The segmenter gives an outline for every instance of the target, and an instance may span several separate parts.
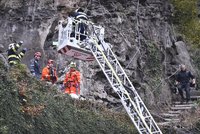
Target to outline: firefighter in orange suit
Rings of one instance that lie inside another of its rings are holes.
[[[65,93],[67,93],[71,95],[71,94],[80,95],[80,78],[81,80],[80,75],[81,75],[79,71],[76,70],[76,64],[75,62],[71,62],[69,66],[70,66],[70,71],[66,73],[65,79],[63,83],[66,88],[65,91]]]
[[[52,83],[53,84],[57,81],[58,77],[57,76],[56,70],[53,65],[54,61],[50,59],[49,58],[47,66],[43,68],[42,73],[41,79]]]

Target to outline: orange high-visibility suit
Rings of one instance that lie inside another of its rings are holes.
[[[56,73],[56,69],[54,68],[50,68],[49,66],[45,66],[47,67],[43,68],[42,73],[41,80],[44,80],[52,82],[53,85],[57,80],[58,78]]]
[[[69,70],[71,71],[67,72],[64,82],[63,82],[66,87],[65,92],[66,93],[71,94],[75,94],[79,95],[80,93],[80,78],[81,80],[80,75],[81,75],[79,71],[75,70]]]

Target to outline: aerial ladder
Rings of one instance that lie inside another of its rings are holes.
[[[111,44],[104,42],[104,29],[102,26],[98,26],[89,21],[80,20],[76,20],[70,17],[67,20],[67,25],[63,25],[62,20],[59,24],[59,31],[58,48],[58,52],[81,60],[88,61],[92,61],[96,60],[101,68],[106,77],[113,89],[118,95],[121,101],[121,102],[132,121],[135,126],[140,134],[162,134],[162,133],[149,111],[135,89],[130,80],[111,49]],[[86,29],[87,28],[84,32],[80,32],[81,27],[83,23]],[[80,38],[84,36],[84,39]]]

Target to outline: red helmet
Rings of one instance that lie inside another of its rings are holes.
[[[34,55],[34,57],[37,56],[41,57],[41,52],[36,52]]]
[[[48,62],[48,64],[53,64],[54,61],[51,59],[49,59]]]

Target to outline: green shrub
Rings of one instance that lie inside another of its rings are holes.
[[[175,10],[173,18],[173,22],[175,25],[177,29],[181,34],[185,35],[186,39],[194,46],[192,47],[200,47],[200,37],[199,39],[200,31],[200,21],[198,17],[198,13],[197,4],[198,0],[171,0]]]
[[[147,77],[149,86],[151,86],[152,90],[159,89],[160,84],[162,75],[162,67],[161,60],[162,56],[161,53],[155,43],[149,43],[147,46],[147,56],[148,54],[146,61],[146,69],[144,71],[145,76]],[[156,93],[158,93],[157,91]]]

